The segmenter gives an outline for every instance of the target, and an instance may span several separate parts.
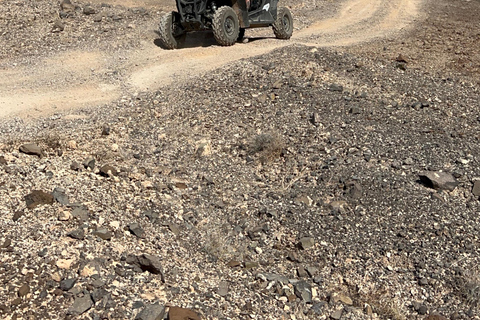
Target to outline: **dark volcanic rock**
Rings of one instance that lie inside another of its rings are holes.
[[[458,182],[453,175],[445,172],[437,171],[431,171],[420,174],[420,180],[424,183],[429,187],[436,189],[441,189],[451,191],[455,189],[458,184]]]
[[[75,298],[75,299],[72,306],[68,309],[67,314],[72,315],[80,315],[87,311],[93,306],[93,302],[91,297],[90,294],[83,295],[85,296]]]
[[[67,291],[71,289],[74,286],[77,279],[76,278],[73,278],[69,279],[65,279],[60,282],[60,289],[63,291]]]
[[[67,233],[67,236],[71,237],[71,238],[79,240],[83,240],[85,237],[85,233],[83,228],[79,228],[77,229],[76,229]]]
[[[102,166],[100,169],[99,174],[106,177],[116,176],[118,173],[116,169],[112,166],[107,164],[107,165]]]
[[[42,148],[35,144],[24,144],[19,147],[19,151],[26,154],[31,155],[35,155],[41,157],[43,156],[43,152]]]
[[[26,202],[27,208],[32,209],[39,205],[44,204],[53,204],[54,200],[54,197],[50,194],[40,190],[33,190],[31,193],[25,196],[25,200]]]
[[[111,239],[113,235],[112,232],[105,228],[98,228],[93,234],[98,237],[104,240],[109,240]]]
[[[313,302],[312,301],[312,288],[310,284],[305,281],[298,281],[298,282],[294,284],[295,294],[296,296],[300,298],[307,303]]]
[[[165,307],[157,302],[158,303],[147,305],[135,318],[135,320],[161,320],[164,318],[165,312]]]
[[[132,265],[137,266],[140,270],[149,272],[153,274],[157,274],[161,275],[162,281],[164,281],[164,277],[163,270],[160,259],[158,257],[147,254],[141,254],[143,255],[136,256],[132,255],[128,256],[126,262]]]
[[[66,193],[65,189],[57,187],[57,188],[54,189],[52,193],[53,196],[56,201],[63,205],[68,205],[69,203],[68,197],[66,194]]]
[[[141,226],[137,223],[130,223],[128,226],[130,232],[136,236],[140,238],[144,238],[145,236],[145,232]]]

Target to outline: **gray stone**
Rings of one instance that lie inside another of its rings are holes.
[[[329,86],[329,90],[335,92],[343,92],[343,86],[338,84],[332,84]]]
[[[95,9],[92,7],[88,5],[86,5],[83,9],[83,13],[86,15],[91,15],[96,13]]]
[[[422,304],[418,309],[418,313],[421,315],[423,315],[427,314],[428,310],[426,306]]]
[[[219,285],[217,293],[221,296],[223,297],[227,295],[228,293],[229,287],[229,283],[226,281],[221,281]]]
[[[158,303],[148,305],[134,318],[137,320],[161,320],[164,318],[165,312],[165,307],[161,305],[157,302]]]
[[[80,315],[87,311],[94,305],[91,297],[90,294],[83,295],[85,296],[75,298],[75,299],[72,306],[68,309],[67,314],[72,315]]]
[[[109,240],[111,239],[113,235],[112,232],[105,228],[99,228],[101,229],[97,229],[93,234],[98,237],[104,240]]]
[[[420,174],[420,180],[424,183],[429,187],[436,189],[440,189],[444,190],[453,191],[458,184],[458,182],[453,175],[445,172],[437,171],[431,171]]]
[[[340,320],[343,314],[343,309],[337,309],[337,310],[333,312],[330,316],[331,319],[336,320]]]
[[[298,282],[294,284],[295,295],[300,298],[307,303],[311,303],[312,301],[312,288],[310,284],[305,281],[298,281]]]
[[[305,250],[314,246],[315,244],[315,242],[313,238],[311,237],[303,237],[305,238],[301,238],[298,245],[299,245],[300,248]]]
[[[472,192],[475,197],[480,197],[480,180],[478,180],[474,182],[474,186],[473,187]]]
[[[88,220],[89,216],[89,211],[86,207],[82,206],[79,206],[74,209],[73,210],[71,214],[74,217],[81,221],[85,221]]]
[[[317,273],[318,272],[318,268],[317,268],[313,266],[307,266],[306,270],[309,276],[313,278]]]
[[[54,189],[52,193],[53,196],[56,201],[63,205],[67,205],[69,204],[69,200],[67,195],[65,189],[57,187],[57,188]]]
[[[68,233],[67,232],[67,236],[71,237],[71,238],[79,240],[83,240],[85,237],[84,229],[83,228],[80,228],[73,230]]]
[[[0,156],[0,165],[6,165],[7,163],[7,162],[4,156]]]
[[[83,163],[83,167],[84,165],[85,169],[89,169],[93,171],[95,167],[96,161],[93,157],[91,157],[87,158]]]
[[[43,156],[43,152],[42,148],[35,144],[24,144],[19,147],[19,151],[28,155],[35,155],[39,157],[41,157]]]
[[[327,304],[328,303],[324,301],[320,301],[322,302],[315,303],[309,311],[310,314],[315,315],[322,315],[324,312],[325,307],[326,309]]]
[[[140,238],[144,238],[145,237],[145,233],[142,227],[137,223],[130,223],[128,226],[130,232],[136,236]]]
[[[95,303],[96,303],[101,300],[106,296],[109,294],[108,291],[103,288],[99,288],[99,289],[94,290],[91,295],[92,298]]]
[[[56,33],[58,33],[64,31],[65,28],[65,24],[59,19],[57,19],[54,23],[54,24],[52,28],[51,32]]]
[[[65,279],[60,282],[60,289],[63,291],[67,291],[71,289],[75,284],[77,279],[75,278],[71,278],[73,279]]]

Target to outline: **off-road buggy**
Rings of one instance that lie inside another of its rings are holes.
[[[246,28],[268,27],[272,25],[275,36],[280,39],[289,39],[293,31],[293,19],[290,10],[285,7],[277,8],[278,0],[176,0],[177,12],[170,12],[163,16],[161,20],[159,29],[160,39],[166,49],[176,49],[183,41],[187,32],[193,31],[212,30],[217,43],[223,46],[229,46],[243,39]]]

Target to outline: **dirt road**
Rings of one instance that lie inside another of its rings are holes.
[[[294,35],[290,41],[275,40],[270,29],[251,35],[248,44],[240,44],[230,47],[220,47],[216,45],[212,35],[207,33],[200,33],[187,37],[185,49],[171,51],[163,50],[152,40],[156,38],[155,32],[150,31],[152,41],[145,41],[140,49],[128,52],[126,57],[112,57],[105,52],[77,51],[68,51],[38,62],[32,66],[11,68],[6,70],[0,70],[0,117],[16,115],[23,116],[39,116],[49,114],[56,111],[103,104],[117,99],[123,95],[145,90],[153,90],[169,84],[173,81],[188,78],[222,66],[236,60],[266,53],[276,48],[294,44],[305,44],[319,46],[346,46],[400,32],[410,27],[419,16],[420,0],[394,0],[390,1],[372,0],[346,0],[337,12],[333,13],[331,18],[320,21],[300,30],[295,30]],[[108,70],[121,70],[119,81],[109,81],[97,75]],[[146,0],[146,7],[152,4]]]

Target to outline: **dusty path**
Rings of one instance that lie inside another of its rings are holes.
[[[274,39],[270,30],[266,30],[265,37],[252,38],[248,44],[240,44],[230,47],[216,47],[213,37],[206,32],[187,37],[186,48],[172,51],[163,50],[152,41],[146,42],[141,49],[130,52],[126,58],[115,59],[102,52],[69,52],[38,63],[38,70],[34,69],[17,68],[9,70],[0,70],[0,117],[15,115],[26,116],[36,116],[48,114],[63,109],[72,109],[84,106],[99,105],[114,100],[127,93],[156,89],[170,83],[174,80],[188,78],[222,66],[236,60],[266,53],[276,48],[297,43],[320,46],[345,46],[386,36],[411,26],[418,15],[421,0],[347,0],[336,14],[331,18],[321,21],[301,30],[296,30],[290,41],[281,41]],[[122,79],[113,84],[97,76],[106,68],[122,70]],[[152,31],[152,40],[156,36]]]

